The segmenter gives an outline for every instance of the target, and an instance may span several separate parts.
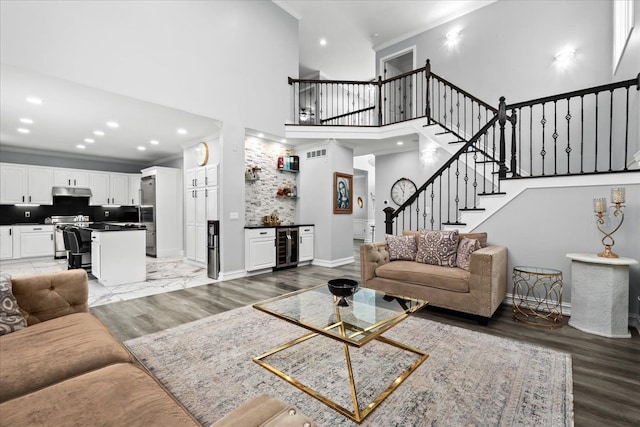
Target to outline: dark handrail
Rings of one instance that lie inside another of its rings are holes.
[[[450,86],[458,92],[465,95],[472,100],[483,106],[492,112],[497,113],[498,111],[496,108],[486,103],[464,90],[453,84],[447,80],[441,77],[435,73],[431,72],[431,76],[432,76],[439,80],[446,85]]]
[[[311,83],[334,84],[365,84],[376,85],[379,83],[376,81],[368,81],[346,80],[330,80],[308,79],[294,79],[288,76],[288,84],[291,85],[294,83]]]
[[[392,218],[396,217],[398,213],[413,203],[418,197],[421,192],[425,191],[428,186],[434,182],[436,178],[449,168],[461,155],[465,153],[470,146],[471,146],[493,126],[499,118],[495,114],[479,131],[454,154],[422,185],[416,191],[408,200],[395,210]]]
[[[328,121],[334,120],[345,117],[350,116],[368,111],[373,110],[377,107],[373,106],[370,106],[372,107],[369,107],[358,110],[351,112],[346,113],[329,118],[320,120],[321,123],[324,123]]]
[[[593,87],[585,89],[568,92],[561,94],[549,96],[528,101],[505,105],[507,109],[515,109],[536,104],[551,102],[600,92],[636,85],[638,90],[640,90],[640,73],[637,78]]]

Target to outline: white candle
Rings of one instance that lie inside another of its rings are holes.
[[[611,193],[612,204],[613,203],[619,203],[621,204],[625,202],[625,188],[612,188]]]
[[[594,201],[594,212],[599,213],[604,212],[606,209],[606,198],[595,198]]]

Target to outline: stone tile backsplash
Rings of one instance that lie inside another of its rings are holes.
[[[282,144],[264,141],[249,137],[245,144],[245,170],[255,167],[261,168],[258,172],[259,179],[255,181],[245,180],[245,213],[246,225],[262,225],[262,220],[264,216],[277,212],[279,218],[282,224],[295,223],[296,219],[297,199],[280,196],[277,196],[278,188],[282,188],[287,184],[291,187],[298,185],[296,173],[277,170],[277,160],[279,156],[285,156],[287,149],[290,153],[294,150]]]

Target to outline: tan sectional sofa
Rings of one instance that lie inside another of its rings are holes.
[[[12,278],[13,293],[28,324],[26,328],[0,336],[0,426],[31,426],[35,425],[76,426],[98,425],[121,426],[197,426],[201,425],[112,335],[98,319],[88,312],[88,282],[85,270],[71,270],[63,272]],[[249,426],[270,425],[313,425],[306,417],[283,402],[266,396],[261,396],[246,403],[213,425],[217,427],[235,425]]]
[[[482,247],[471,254],[469,271],[456,267],[438,266],[404,260],[400,261],[391,261],[386,241],[362,244],[360,250],[361,276],[362,286],[395,295],[428,300],[430,305],[472,314],[478,316],[478,322],[485,324],[505,298],[507,286],[507,248],[499,246],[486,246],[486,233],[459,234],[460,241],[463,237],[478,238]]]

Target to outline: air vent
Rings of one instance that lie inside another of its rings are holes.
[[[327,153],[327,150],[325,149],[319,149],[321,150],[310,151],[306,153],[306,157],[307,159],[311,159],[323,157],[326,157]]]

